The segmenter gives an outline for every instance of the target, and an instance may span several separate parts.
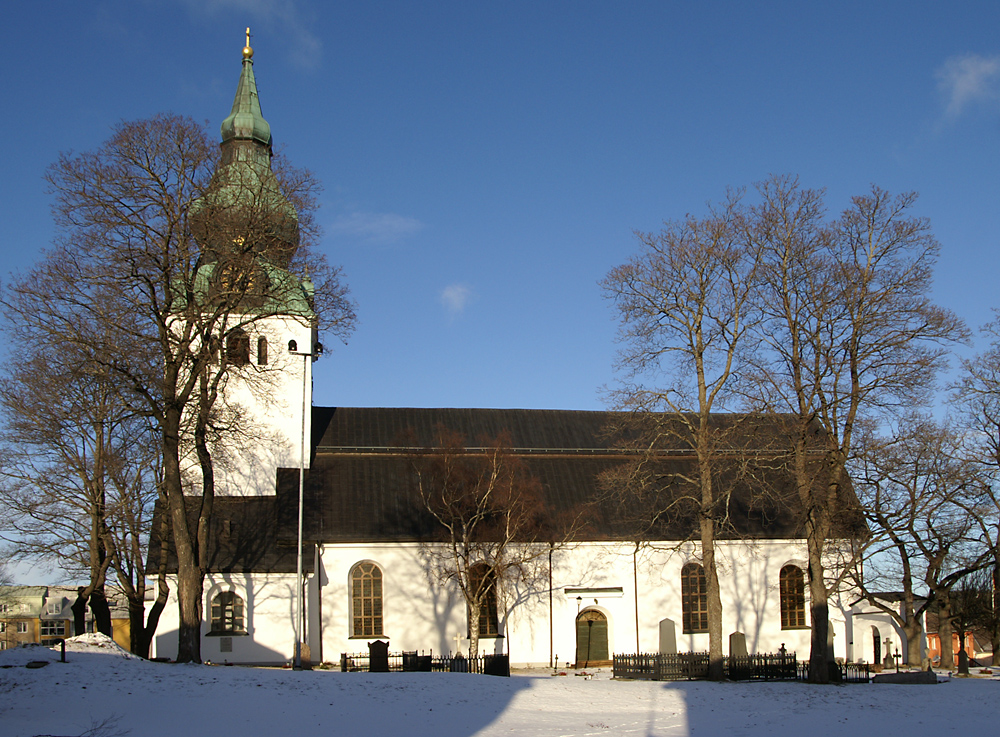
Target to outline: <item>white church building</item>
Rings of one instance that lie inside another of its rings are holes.
[[[605,431],[613,413],[563,410],[312,407],[312,364],[317,354],[311,283],[304,281],[286,313],[251,322],[238,338],[243,364],[228,382],[225,401],[242,409],[244,421],[253,425],[252,442],[218,457],[217,494],[203,598],[202,658],[213,662],[283,664],[293,661],[298,629],[311,662],[338,662],[341,653],[365,652],[373,640],[388,642],[390,651],[468,651],[468,611],[459,589],[436,574],[433,553],[441,538],[415,496],[410,459],[399,449],[404,434],[422,446],[430,445],[440,426],[461,434],[470,442],[507,433],[512,451],[540,482],[545,504],[557,514],[588,508],[590,521],[573,539],[554,546],[538,560],[538,576],[488,603],[480,622],[480,653],[508,653],[512,665],[595,664],[607,661],[613,653],[657,652],[664,621],[672,622],[678,651],[707,651],[707,597],[696,532],[690,524],[661,524],[660,539],[635,539],[613,505],[599,502],[599,475],[624,460],[611,446]],[[743,632],[749,652],[775,652],[782,647],[808,658],[810,632],[805,539],[794,502],[758,504],[754,489],[738,481],[732,491],[732,530],[717,543],[717,561],[722,592],[724,634]],[[232,112],[223,124],[223,161],[232,166],[269,161],[271,130],[262,116],[248,47]],[[848,592],[830,599],[835,656],[854,659],[849,603],[857,598]],[[151,655],[173,659],[177,646],[177,604],[173,594],[160,618]],[[297,621],[299,463],[305,468],[302,515],[303,612]],[[777,489],[787,488],[791,480],[778,469],[764,478]],[[691,463],[681,452],[671,462]]]

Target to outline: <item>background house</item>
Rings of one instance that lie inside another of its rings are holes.
[[[75,631],[72,606],[77,597],[77,588],[64,586],[0,586],[0,650],[30,643],[52,644],[61,639],[84,633]],[[123,648],[128,649],[130,644],[130,625],[126,601],[122,594],[109,587],[107,591],[112,620],[113,638]],[[95,632],[93,617],[88,608],[86,616],[86,632]]]

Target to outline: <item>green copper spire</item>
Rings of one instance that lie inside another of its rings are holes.
[[[280,269],[287,269],[299,245],[299,225],[295,208],[283,193],[281,185],[271,167],[272,152],[270,126],[262,117],[252,65],[253,50],[250,46],[250,34],[247,28],[247,44],[243,49],[243,65],[232,110],[221,126],[222,137],[220,162],[207,192],[191,205],[192,231],[208,261],[239,256],[252,260],[263,260]]]
[[[249,44],[251,34],[247,28],[247,44],[243,49],[242,70],[231,112],[221,124],[222,139],[224,143],[233,140],[252,140],[270,148],[272,143],[270,127],[262,115],[253,68],[253,51]]]

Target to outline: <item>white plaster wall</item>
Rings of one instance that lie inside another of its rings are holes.
[[[288,574],[211,574],[206,577],[202,597],[203,614],[201,655],[203,660],[220,663],[286,664],[294,659],[294,624],[296,575]],[[244,601],[246,635],[232,635],[232,653],[222,653],[220,636],[208,636],[211,623],[211,601],[221,591],[236,592]],[[178,611],[176,593],[176,579],[170,578],[171,594],[161,616],[151,650],[151,657],[176,658],[177,649]],[[315,583],[311,576],[306,578],[307,591]],[[318,646],[318,639],[313,646]]]
[[[607,616],[610,652],[656,652],[661,618],[675,621],[678,650],[704,651],[708,648],[708,634],[683,634],[680,583],[682,565],[695,559],[696,546],[688,545],[675,549],[635,548],[631,544],[593,542],[555,550],[552,555],[552,617],[549,612],[548,554],[539,557],[537,576],[500,592],[501,638],[482,638],[480,653],[509,652],[513,664],[549,665],[551,654],[560,665],[575,660],[577,614],[593,608]],[[438,575],[440,561],[428,548],[417,543],[397,544],[329,544],[317,553],[316,575],[307,578],[307,637],[313,661],[338,662],[340,653],[366,652],[371,638],[351,638],[349,580],[351,568],[362,560],[379,564],[383,577],[383,640],[389,640],[391,651],[455,652],[456,646],[468,652],[466,607],[457,586]],[[778,583],[780,568],[788,563],[804,565],[805,541],[763,541],[752,543],[722,541],[717,550],[723,605],[724,651],[728,652],[728,635],[736,630],[745,633],[749,652],[776,652],[782,644],[801,659],[809,657],[810,629],[781,630]],[[233,638],[233,653],[221,654],[217,637],[203,637],[202,658],[232,662],[285,663],[293,657],[294,575],[213,575],[206,578],[203,633],[208,633],[211,598],[220,590],[235,590],[246,603],[248,636]],[[176,653],[177,602],[172,595],[156,635],[155,655],[172,658]],[[830,599],[835,655],[848,658],[849,635],[840,596]],[[622,588],[621,594],[599,594],[579,599],[565,588]]]
[[[217,494],[241,496],[275,495],[276,470],[280,467],[297,468],[300,463],[303,427],[303,387],[306,393],[305,466],[309,465],[312,389],[312,359],[288,354],[288,342],[295,339],[299,352],[312,352],[316,337],[313,325],[307,319],[291,316],[278,316],[261,319],[245,326],[250,345],[250,364],[233,369],[224,380],[217,405],[223,423],[230,423],[239,428],[238,432],[229,433],[212,448]],[[185,478],[192,489],[200,489],[201,477],[193,449],[181,460]],[[258,337],[265,337],[268,345],[267,365],[256,365]]]
[[[609,619],[609,647],[612,652],[636,652],[636,603],[638,598],[638,650],[648,652],[658,649],[660,619],[674,619],[679,650],[708,650],[708,634],[682,635],[680,581],[681,567],[694,558],[694,545],[675,550],[641,549],[636,555],[637,579],[633,574],[633,545],[614,543],[583,543],[553,552],[552,615],[549,619],[548,556],[539,559],[540,575],[530,584],[521,583],[501,593],[500,616],[505,638],[482,640],[481,652],[509,652],[514,663],[549,664],[550,654],[562,663],[575,660],[577,614],[587,608],[600,610]],[[350,638],[349,585],[350,568],[363,559],[377,563],[383,571],[384,635],[392,650],[455,651],[455,634],[463,636],[458,647],[467,652],[465,605],[455,585],[442,582],[434,570],[435,558],[420,544],[330,545],[322,551],[321,604],[324,659],[334,660],[341,652],[364,652],[371,638]],[[750,652],[775,652],[783,644],[804,659],[810,647],[810,629],[781,630],[778,583],[780,568],[790,562],[804,567],[805,541],[764,541],[756,543],[720,542],[718,552],[723,602],[723,634],[744,631]],[[846,657],[848,640],[839,596],[830,601],[836,656]],[[565,588],[623,588],[620,595],[603,594],[585,599],[564,593]]]
[[[900,664],[905,663],[907,656],[907,638],[902,629],[890,615],[861,601],[851,611],[850,621],[852,633],[851,652],[849,656],[855,661],[873,663],[874,643],[873,626],[878,628],[881,645],[881,655],[883,660],[887,654],[885,640],[889,638],[892,655],[898,650],[901,655]],[[920,652],[925,658],[927,649],[926,634],[922,633],[920,639]]]

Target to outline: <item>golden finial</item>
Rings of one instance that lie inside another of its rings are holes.
[[[251,34],[249,26],[246,29],[246,44],[242,51],[243,59],[251,59],[253,55],[253,50],[250,45]]]

